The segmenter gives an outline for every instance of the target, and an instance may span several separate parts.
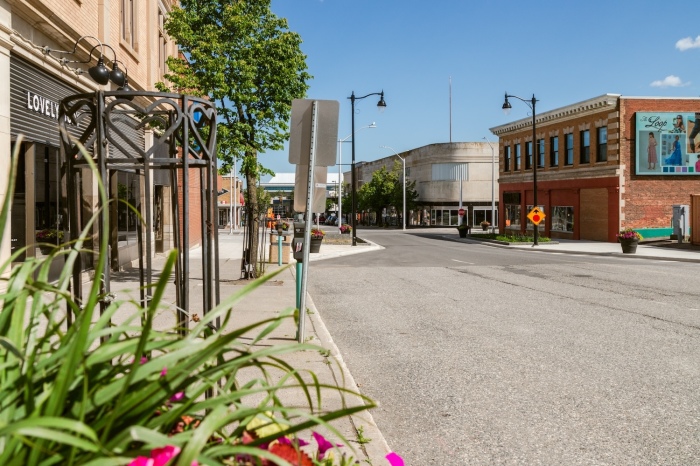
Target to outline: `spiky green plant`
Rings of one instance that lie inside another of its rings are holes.
[[[131,300],[113,300],[99,316],[95,311],[103,298],[101,278],[98,273],[81,306],[69,293],[70,272],[95,222],[107,222],[105,210],[95,213],[77,239],[44,258],[30,258],[15,267],[11,264],[21,251],[1,265],[0,320],[0,464],[5,466],[94,465],[123,465],[159,446],[174,445],[180,450],[175,464],[189,466],[195,461],[206,465],[235,464],[239,454],[257,461],[274,460],[277,465],[292,464],[257,446],[322,425],[346,444],[350,444],[329,422],[376,406],[371,400],[342,388],[321,384],[315,374],[294,368],[283,360],[285,354],[303,350],[321,351],[317,346],[297,343],[257,349],[253,346],[287,319],[293,319],[291,308],[279,317],[227,332],[233,304],[276,274],[268,275],[228,298],[201,319],[184,337],[174,330],[162,331],[152,328],[155,311],[164,305],[161,300],[177,257],[175,250],[168,256],[160,278],[148,292],[152,297],[146,309]],[[0,215],[0,231],[5,231],[17,168],[17,152],[13,153],[8,188]],[[344,409],[325,411],[321,400],[329,389],[361,401],[344,403]],[[263,415],[274,428],[262,431],[247,444],[242,441],[252,420]],[[284,406],[281,395],[286,390],[302,390],[307,403],[304,408]],[[48,280],[49,262],[59,255],[65,255],[64,272],[55,283]],[[124,305],[137,309],[122,323],[114,324],[111,317]],[[95,269],[101,270],[108,247],[104,235]],[[253,343],[243,343],[239,337],[256,329],[260,333]],[[196,419],[196,428],[180,429],[183,419]],[[105,190],[97,176],[103,206],[109,205]],[[68,326],[66,308],[76,316]],[[260,401],[250,404],[251,397]],[[215,327],[218,318],[223,324]]]

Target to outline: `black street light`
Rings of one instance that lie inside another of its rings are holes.
[[[355,152],[355,139],[353,136],[352,141],[352,158],[351,162],[352,180],[352,187],[351,191],[352,195],[352,220],[351,224],[352,228],[352,246],[356,246],[356,187],[356,175]],[[360,100],[373,95],[379,95],[380,99],[377,106],[380,111],[384,110],[386,106],[384,99],[384,94],[382,90],[380,93],[371,93],[360,97],[356,97],[353,90],[349,98],[351,101],[351,130],[352,130],[351,134],[355,135],[355,115],[354,106],[356,100]]]
[[[502,108],[505,113],[509,114],[511,109],[511,105],[508,100],[509,97],[515,98],[527,104],[532,110],[532,133],[533,137],[532,144],[533,172],[533,179],[534,207],[539,208],[538,201],[537,172],[538,159],[536,145],[537,145],[536,134],[536,124],[535,120],[536,114],[536,104],[537,100],[533,94],[531,100],[527,100],[514,95],[508,95],[506,91],[505,96],[505,100]],[[533,247],[538,245],[539,229],[538,225],[533,224],[534,235],[533,236]]]

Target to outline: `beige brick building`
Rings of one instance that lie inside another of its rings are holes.
[[[538,204],[547,216],[539,231],[553,238],[583,239],[614,242],[620,228],[631,227],[640,230],[645,237],[665,237],[672,232],[673,205],[691,205],[692,194],[700,194],[700,165],[695,166],[700,157],[700,128],[694,133],[695,119],[700,113],[700,98],[627,97],[614,94],[608,94],[557,109],[536,114],[536,138],[534,155],[531,117],[490,129],[499,138],[499,197],[502,207],[499,220],[503,230],[521,232],[532,231],[532,224],[526,216],[533,206],[533,164],[537,163]]]
[[[177,53],[177,46],[164,34],[163,23],[175,0],[0,0],[0,171],[7,174],[11,153],[20,134],[24,138],[19,150],[21,158],[10,228],[1,235],[0,260],[6,260],[13,251],[29,245],[26,256],[39,255],[39,250],[31,247],[35,240],[35,231],[48,228],[66,229],[63,214],[65,210],[60,170],[58,133],[57,129],[58,103],[67,96],[101,89],[117,90],[120,85],[110,82],[102,86],[96,83],[87,72],[102,54],[109,70],[114,68],[116,58],[119,69],[127,73],[129,86],[134,90],[155,91],[154,83],[162,80],[166,58]],[[169,199],[168,188],[155,176],[153,186],[145,187],[141,176],[119,173],[112,189],[113,195],[138,202],[144,189],[151,190],[151,199]],[[135,245],[135,221],[126,211],[115,212],[119,226],[119,248],[130,249]],[[88,182],[82,187],[86,202],[94,202],[95,185]],[[147,149],[152,143],[152,136],[146,129],[137,140]],[[0,195],[4,196],[6,179],[2,178]]]

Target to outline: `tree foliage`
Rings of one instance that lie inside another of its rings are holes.
[[[403,206],[403,173],[402,164],[398,161],[396,161],[391,171],[383,167],[373,173],[371,180],[360,187],[357,194],[358,209],[376,212],[378,221],[381,221],[381,214],[382,210],[393,206],[397,211],[402,212]],[[406,196],[407,212],[417,207],[418,192],[415,189],[415,181],[411,181],[407,179]]]
[[[306,57],[300,49],[301,37],[288,29],[287,19],[277,17],[270,9],[271,0],[180,0],[180,7],[174,7],[165,23],[165,30],[178,44],[184,57],[168,58],[169,73],[164,76],[170,84],[158,83],[159,90],[169,90],[207,96],[216,102],[218,119],[217,132],[218,157],[223,163],[222,170],[228,173],[234,159],[242,159],[241,171],[245,177],[250,200],[256,202],[255,187],[260,174],[270,172],[260,165],[257,155],[261,151],[282,149],[284,141],[289,138],[289,123],[292,99],[305,97],[310,76],[307,72]],[[257,218],[247,224],[251,230],[249,250],[257,249]],[[258,211],[257,206],[252,206],[252,212]]]

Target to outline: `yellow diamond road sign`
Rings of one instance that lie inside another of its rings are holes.
[[[534,207],[529,213],[527,216],[530,220],[530,221],[536,225],[540,225],[538,224],[543,221],[546,216],[538,207]]]

